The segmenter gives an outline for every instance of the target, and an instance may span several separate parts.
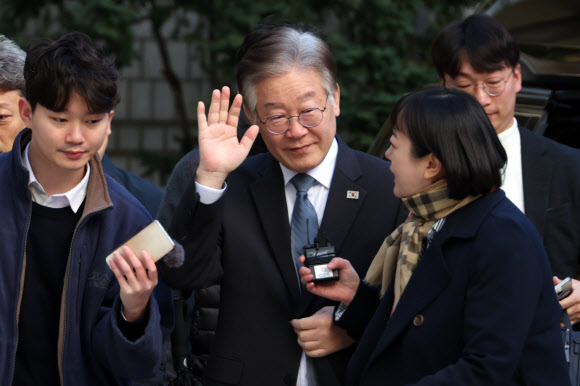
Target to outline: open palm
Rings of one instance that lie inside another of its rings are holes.
[[[206,118],[204,103],[199,101],[197,112],[198,116],[199,133],[198,138],[200,153],[200,163],[196,177],[197,183],[215,188],[220,189],[228,174],[239,166],[247,156],[258,133],[258,127],[254,125],[249,128],[242,139],[238,141],[237,132],[238,119],[242,105],[242,96],[238,94],[229,109],[230,91],[228,87],[223,87],[221,93],[218,89],[213,91],[210,107]]]

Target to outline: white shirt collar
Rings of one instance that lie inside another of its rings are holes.
[[[90,166],[87,162],[87,168],[84,176],[80,183],[67,192],[60,194],[55,194],[49,197],[47,195],[44,189],[37,179],[32,169],[29,159],[29,152],[30,142],[24,150],[23,159],[24,166],[29,170],[29,180],[28,187],[31,193],[33,201],[41,205],[52,208],[63,208],[69,206],[76,213],[79,209],[85,199],[87,191],[90,172]]]
[[[330,189],[331,182],[333,175],[337,158],[338,150],[338,144],[336,138],[334,138],[330,148],[322,162],[317,166],[306,173],[313,177],[319,184],[323,185],[326,189]],[[297,173],[280,164],[284,180],[285,187],[289,182]]]

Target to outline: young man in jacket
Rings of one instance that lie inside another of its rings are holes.
[[[151,217],[138,201],[103,172],[96,153],[103,143],[119,98],[116,84],[118,76],[112,59],[103,56],[85,34],[71,33],[55,41],[43,40],[34,44],[29,50],[24,69],[26,84],[25,97],[19,101],[19,112],[27,127],[16,138],[12,151],[0,155],[0,214],[5,222],[0,231],[0,356],[0,383],[24,385],[85,385],[130,384],[130,378],[145,378],[158,367],[162,353],[162,322],[158,302],[169,303],[170,299],[157,299],[151,295],[157,283],[157,268],[147,252],[124,249],[125,258],[116,252],[109,269],[105,257],[152,221]]]

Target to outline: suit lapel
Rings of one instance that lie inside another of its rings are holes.
[[[534,134],[524,128],[520,128],[522,163],[522,173],[524,196],[525,213],[541,235],[544,233],[544,225],[546,208],[548,207],[549,189],[551,182],[553,164],[551,159],[547,156],[543,144],[535,138]]]
[[[339,149],[335,168],[321,226],[319,232],[319,239],[322,240],[324,246],[327,241],[336,247],[337,255],[341,256],[342,247],[349,234],[352,225],[360,209],[366,198],[366,190],[355,182],[361,174],[361,169],[352,149],[348,148],[341,140],[337,139],[339,144]],[[312,301],[314,297],[310,292],[306,292],[301,299],[298,315],[302,316],[305,312]],[[347,198],[347,192],[349,191],[358,192],[358,199],[351,199]]]
[[[360,166],[351,149],[345,146],[340,146],[335,169],[325,209],[323,220],[321,226],[320,236],[327,239],[335,246],[338,253],[341,253],[344,242],[348,237],[352,225],[361,207],[366,199],[367,193],[365,188],[357,184],[356,181],[361,174]],[[359,195],[357,199],[347,198],[347,191],[355,192]]]
[[[259,218],[270,247],[271,252],[282,275],[285,284],[295,304],[299,304],[300,296],[299,283],[291,253],[290,230],[284,187],[283,178],[278,162],[270,155],[270,162],[265,162],[264,168],[260,171],[261,177],[252,183],[249,188]]]

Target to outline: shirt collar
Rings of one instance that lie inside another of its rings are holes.
[[[508,138],[514,135],[518,130],[518,126],[516,118],[514,116],[512,126],[506,130],[498,134],[498,138],[501,140],[507,139]]]
[[[78,211],[86,196],[90,172],[90,165],[87,163],[86,173],[80,183],[67,192],[60,194],[55,194],[49,197],[47,195],[44,189],[36,177],[31,166],[29,159],[29,152],[30,142],[24,150],[23,161],[24,165],[29,172],[29,180],[28,187],[31,193],[33,201],[41,205],[53,208],[62,208],[70,206],[74,213]]]
[[[314,178],[319,183],[327,189],[330,189],[331,182],[333,175],[338,153],[338,144],[336,138],[334,138],[330,148],[322,162],[317,166],[305,173]],[[286,186],[293,177],[298,173],[291,170],[280,164],[284,179],[284,185]]]

